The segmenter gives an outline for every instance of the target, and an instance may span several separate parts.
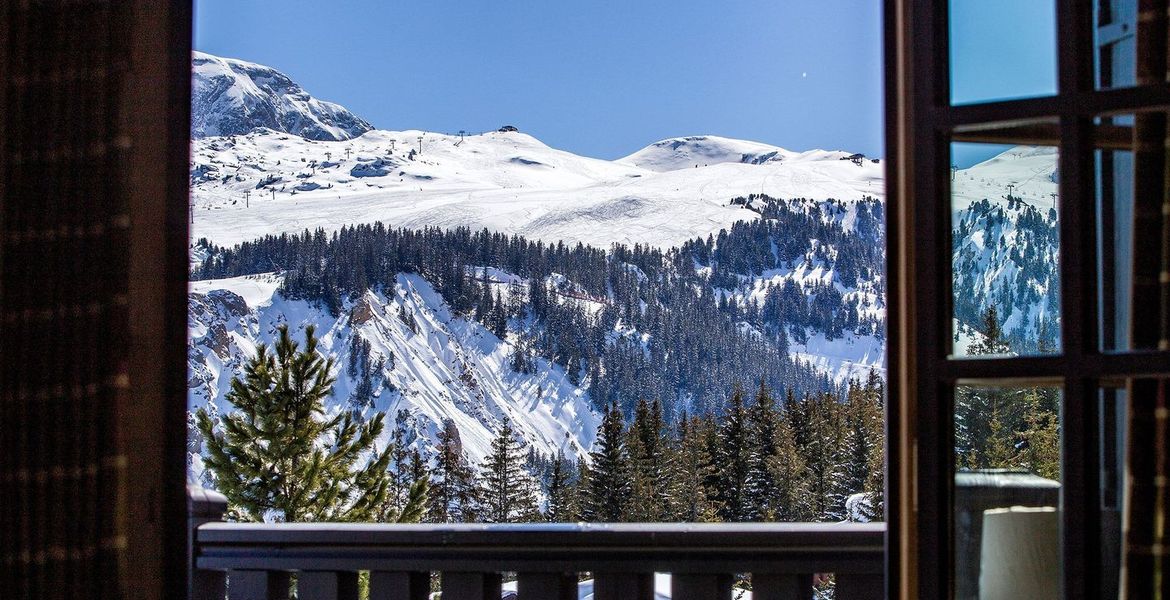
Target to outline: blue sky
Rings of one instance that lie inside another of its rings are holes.
[[[714,134],[762,141],[797,150],[819,147],[882,155],[881,0],[740,0],[550,1],[509,0],[497,2],[346,0],[326,4],[317,0],[196,0],[195,47],[201,51],[268,64],[287,73],[317,97],[340,103],[380,128],[478,131],[513,124],[555,147],[602,158],[617,158],[667,136]],[[1034,56],[1034,41],[979,10],[967,10],[961,27],[974,33],[960,51],[974,56],[992,42],[1008,47],[1011,71],[1031,84],[1038,61],[1018,61],[1018,50]],[[1013,79],[975,63],[967,71],[971,89],[1019,89]],[[990,2],[1006,6],[1050,4],[1033,0],[954,0],[957,8]]]

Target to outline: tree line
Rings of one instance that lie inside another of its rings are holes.
[[[347,308],[347,301],[368,290],[392,286],[398,273],[418,273],[428,280],[457,315],[475,319],[502,338],[514,331],[513,368],[530,371],[537,356],[562,367],[573,384],[589,383],[590,396],[599,412],[615,402],[629,416],[639,398],[660,398],[668,419],[677,420],[684,406],[697,413],[721,410],[728,391],[738,381],[765,381],[771,389],[803,395],[840,389],[828,376],[788,357],[790,339],[803,344],[811,334],[823,333],[829,341],[850,333],[881,336],[884,326],[864,298],[843,295],[841,288],[861,284],[881,303],[881,202],[859,200],[851,228],[843,225],[844,204],[753,196],[742,201],[764,217],[667,250],[639,244],[614,244],[608,251],[579,244],[545,243],[520,236],[458,228],[395,229],[381,223],[344,227],[331,235],[322,230],[269,236],[228,248],[198,242],[206,258],[193,274],[195,278],[219,278],[274,271],[284,272],[282,295],[323,304],[336,315]],[[750,301],[756,278],[771,270],[789,270],[822,267],[834,280],[768,284]],[[527,280],[523,289],[493,285],[485,270],[492,267]]]
[[[1020,469],[1051,479],[1060,480],[1060,391],[1055,387],[988,386],[982,387],[963,385],[955,389],[955,469]],[[1015,350],[1004,333],[997,308],[992,306],[982,313],[981,337],[967,348],[971,355],[1009,355]],[[1051,350],[1041,341],[1038,349],[1042,352]]]
[[[317,353],[317,341],[310,326],[302,348],[283,327],[272,350],[263,345],[233,381],[227,398],[236,410],[218,417],[201,408],[195,417],[206,465],[217,488],[229,497],[233,519],[253,521],[512,522],[552,521],[641,522],[674,521],[828,521],[882,518],[883,429],[883,382],[876,374],[850,382],[843,397],[829,391],[797,397],[791,392],[779,403],[765,383],[760,383],[751,399],[737,386],[730,393],[725,412],[666,419],[661,401],[639,400],[628,425],[617,405],[607,407],[589,457],[541,456],[525,446],[507,421],[502,423],[482,464],[470,463],[453,421],[444,422],[433,450],[413,439],[405,415],[399,415],[382,451],[376,444],[385,427],[383,413],[366,420],[347,410],[326,415],[324,402],[334,382],[332,361]]]

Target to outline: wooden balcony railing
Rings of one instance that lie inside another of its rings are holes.
[[[836,600],[882,599],[884,526],[876,524],[573,524],[477,525],[299,524],[254,524],[217,522],[212,519],[221,509],[213,496],[205,493],[192,501],[192,600],[268,600],[288,597],[290,575],[296,574],[298,600],[357,599],[359,571],[369,571],[369,600],[423,600],[429,597],[432,573],[438,573],[443,600],[493,600],[501,598],[502,573],[515,573],[518,600],[578,599],[578,573],[591,573],[595,600],[640,600],[654,598],[654,573],[671,573],[672,599],[730,599],[736,574],[750,573],[754,600],[809,600],[813,595],[813,573],[833,573]]]

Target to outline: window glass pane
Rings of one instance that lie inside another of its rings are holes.
[[[1098,148],[1095,155],[1098,221],[1098,251],[1100,326],[1100,343],[1103,351],[1129,348],[1129,319],[1134,215],[1133,210],[1133,153],[1129,147],[1119,148]],[[1129,124],[1117,124],[1117,117],[1105,117],[1098,120],[1097,127],[1098,132],[1132,127],[1132,118],[1125,119]]]
[[[960,104],[1054,94],[1057,90],[1056,57],[1055,3],[1049,0],[949,0],[951,87],[951,103]]]
[[[1054,598],[1052,591],[1060,588],[1059,504],[1060,480],[1060,389],[1052,387],[992,387],[958,386],[955,399],[955,498],[954,512],[955,558],[955,599],[964,600],[983,598]]]
[[[1096,122],[1096,208],[1098,216],[1097,233],[1100,320],[1099,325],[1100,348],[1105,351],[1146,350],[1158,348],[1160,340],[1158,326],[1165,314],[1159,279],[1164,268],[1162,257],[1166,243],[1163,233],[1167,156],[1163,144],[1166,117],[1163,112],[1099,117]],[[1146,141],[1135,146],[1135,139]]]
[[[1017,355],[1059,352],[1060,343],[1059,258],[1057,215],[1057,149],[1050,146],[1015,146],[992,144],[958,143],[952,144],[952,270],[953,304],[952,355],[957,356]]]
[[[1095,59],[1098,88],[1103,89],[1134,86],[1135,82],[1136,68],[1136,40],[1137,0],[1095,0],[1095,43],[1097,50]]]
[[[1121,562],[1122,517],[1125,499],[1125,474],[1127,407],[1127,390],[1121,384],[1114,386],[1102,386],[1100,396],[1098,421],[1100,425],[1099,444],[1101,472],[1099,495],[1099,504],[1101,512],[1101,546],[1100,557],[1102,569],[1102,587],[1100,598],[1117,598],[1119,590],[1119,569]]]

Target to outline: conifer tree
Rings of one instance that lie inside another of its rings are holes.
[[[880,381],[873,372],[864,386],[857,380],[850,381],[843,410],[846,430],[844,442],[845,462],[845,475],[844,488],[847,493],[860,493],[873,492],[869,488],[872,484],[872,474],[875,464],[879,464],[884,442]]]
[[[411,449],[409,445],[407,423],[410,414],[405,410],[400,410],[395,419],[395,426],[392,431],[387,450],[390,456],[390,463],[388,469],[389,482],[388,497],[389,506],[396,510],[400,510],[405,506],[414,483],[417,479],[411,471]]]
[[[999,405],[995,404],[991,408],[990,418],[988,422],[988,437],[985,444],[982,456],[978,458],[978,462],[973,464],[978,468],[1012,468],[1014,453],[1013,434],[1001,416],[1002,411]]]
[[[804,434],[797,434],[798,439],[803,438],[804,443],[797,446],[805,464],[805,480],[807,484],[813,520],[841,521],[845,515],[845,489],[843,485],[845,477],[842,456],[843,431],[840,405],[835,395],[828,393],[823,393],[811,397],[807,397],[799,403],[800,421],[805,429]]]
[[[958,464],[971,468],[996,468],[1004,463],[1007,451],[1002,447],[1011,436],[1013,418],[1009,408],[1012,392],[1001,389],[961,386],[956,389],[955,400],[955,442]],[[1000,327],[997,308],[993,304],[983,313],[983,338],[968,347],[970,354],[979,355],[1005,354],[1011,351]],[[997,420],[993,426],[993,415]]]
[[[875,407],[870,414],[875,439],[874,450],[870,455],[870,462],[864,488],[868,502],[863,509],[867,519],[872,522],[885,520],[884,501],[886,456],[885,451],[886,440],[885,433],[885,384],[875,371],[871,371],[865,387],[865,393],[869,403]]]
[[[386,452],[391,456],[388,468],[389,485],[386,501],[376,515],[375,521],[405,523],[420,522],[425,515],[428,505],[428,496],[430,489],[429,475],[425,470],[425,464],[420,472],[413,463],[414,458],[419,456],[419,463],[422,463],[418,450],[409,447],[408,437],[409,433],[406,427],[409,416],[407,411],[399,410]]]
[[[397,316],[400,321],[414,334],[418,334],[419,328],[417,321],[412,312],[407,310],[406,305],[399,305]]]
[[[428,519],[433,522],[475,522],[478,516],[478,493],[473,480],[474,474],[463,451],[460,436],[454,422],[448,419],[437,435],[438,446],[432,473],[429,513]]]
[[[715,489],[719,503],[718,514],[724,522],[735,522],[747,520],[751,515],[751,508],[748,497],[748,476],[751,460],[750,454],[747,415],[743,400],[743,391],[737,384],[731,397],[729,405],[718,430],[718,448],[715,456],[716,460]]]
[[[996,306],[993,304],[988,307],[982,317],[982,338],[971,345],[968,349],[971,354],[978,355],[991,355],[1006,354],[1010,352],[1010,347],[1003,333]]]
[[[773,465],[779,453],[779,441],[776,436],[779,432],[779,416],[773,399],[764,381],[761,381],[754,403],[747,411],[747,430],[749,456],[746,485],[747,520],[758,521],[774,520],[781,508],[775,495],[778,490],[777,482]]]
[[[714,429],[712,422],[698,417],[689,417],[684,413],[679,421],[678,430],[678,461],[674,483],[676,503],[675,519],[685,522],[711,522],[717,520],[717,515],[708,484],[713,478],[714,471],[713,460],[708,451],[707,438],[714,435],[707,433]]]
[[[627,518],[635,522],[658,522],[668,519],[670,511],[669,469],[666,442],[664,436],[661,404],[656,400],[652,406],[643,399],[638,402],[635,411],[635,418],[628,432],[628,444],[631,466],[631,495]]]
[[[554,459],[548,485],[546,509],[544,513],[544,520],[551,522],[570,522],[576,520],[576,488],[574,480],[576,469],[570,460],[565,457],[563,450],[559,450]]]
[[[775,486],[772,496],[773,520],[787,522],[810,521],[816,516],[813,512],[808,492],[806,464],[796,445],[796,436],[789,417],[793,404],[786,403],[785,409],[779,416],[775,435],[776,451],[774,455],[767,459],[766,466],[770,473]]]
[[[1042,390],[1030,390],[1026,397],[1027,407],[1025,415],[1025,428],[1019,435],[1019,442],[1015,445],[1020,448],[1018,460],[1019,466],[1039,476],[1055,480],[1060,479],[1060,436],[1058,415],[1044,406]]]
[[[485,522],[498,523],[533,522],[537,513],[534,481],[525,469],[525,455],[508,420],[505,420],[500,430],[492,442],[490,453],[483,463],[480,471],[481,475],[480,496],[482,503],[481,519]]]
[[[490,316],[490,329],[499,339],[504,339],[507,334],[508,312],[507,307],[498,291],[495,297],[494,308]]]
[[[237,410],[214,420],[203,408],[197,412],[196,421],[207,447],[206,465],[215,478],[215,486],[228,497],[234,513],[249,521],[370,521],[386,500],[389,482],[386,470],[391,457],[387,452],[377,453],[374,444],[383,427],[383,413],[362,424],[351,412],[343,411],[332,417],[324,416],[324,400],[332,393],[334,362],[319,355],[313,326],[306,327],[303,350],[294,341],[284,325],[272,351],[264,344],[245,366],[243,377],[233,377],[227,399]]]
[[[626,512],[631,494],[631,487],[629,458],[625,444],[624,426],[620,409],[612,404],[604,414],[591,455],[592,464],[588,472],[588,482],[583,501],[582,520],[596,522],[618,522],[626,520]]]

